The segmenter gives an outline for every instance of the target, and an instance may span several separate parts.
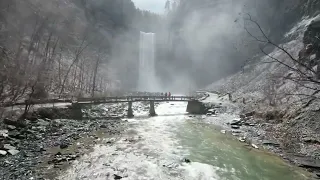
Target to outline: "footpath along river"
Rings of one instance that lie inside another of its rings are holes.
[[[290,166],[277,157],[261,151],[246,147],[245,145],[232,137],[221,133],[218,127],[212,124],[206,122],[200,117],[190,117],[185,112],[187,103],[182,102],[176,103],[162,103],[155,109],[159,116],[148,118],[146,112],[135,112],[136,118],[128,120],[129,126],[122,136],[110,139],[106,138],[101,144],[95,146],[92,152],[75,161],[72,166],[63,174],[58,179],[65,180],[82,179],[84,180],[89,179],[104,180],[108,179],[137,180],[301,180],[308,179],[302,170]],[[230,118],[235,117],[230,114]],[[188,159],[192,162],[187,163]]]

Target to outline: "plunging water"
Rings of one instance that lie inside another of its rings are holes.
[[[122,137],[105,140],[114,142],[112,145],[105,143],[96,146],[93,152],[75,162],[73,167],[67,171],[61,179],[69,180],[80,179],[95,179],[99,180],[114,179],[115,174],[122,177],[123,180],[301,180],[308,179],[296,169],[289,166],[278,158],[259,151],[249,149],[239,142],[215,129],[216,127],[207,123],[199,117],[190,118],[185,112],[187,104],[182,102],[173,104],[167,103],[160,104],[155,110],[160,116],[148,118],[146,112],[129,121],[130,127]],[[181,160],[185,158],[191,159],[191,163],[186,163]],[[223,115],[224,118],[229,115]],[[233,118],[231,114],[229,118]]]
[[[138,90],[141,91],[154,92],[158,92],[159,90],[157,87],[155,72],[155,35],[154,33],[150,33],[140,32],[140,45],[139,66],[139,73]]]

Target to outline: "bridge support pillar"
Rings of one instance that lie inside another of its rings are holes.
[[[150,101],[150,107],[149,112],[149,116],[157,116],[156,111],[155,113],[154,101]]]
[[[83,116],[82,111],[82,105],[78,103],[74,103],[73,105],[72,103],[71,110],[71,118],[74,119],[78,120],[82,120]]]
[[[127,117],[129,118],[133,118],[134,117],[132,107],[132,101],[131,101],[129,102],[128,103],[128,108]]]

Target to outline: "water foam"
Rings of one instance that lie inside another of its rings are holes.
[[[74,163],[74,165],[62,176],[58,179],[72,180],[73,179],[94,179],[98,180],[113,179],[114,174],[122,176],[124,180],[152,180],[191,180],[195,179],[204,180],[212,180],[219,179],[216,173],[216,168],[210,165],[194,162],[189,164],[181,162],[182,158],[187,156],[189,153],[184,147],[179,144],[179,140],[175,136],[174,131],[179,130],[179,124],[184,122],[186,118],[184,114],[186,103],[175,103],[174,105],[167,103],[163,103],[157,109],[158,117],[130,121],[131,126],[123,136],[118,139],[114,139],[114,144],[110,146],[104,145],[96,145],[92,153],[86,155]],[[168,114],[172,116],[160,116]]]

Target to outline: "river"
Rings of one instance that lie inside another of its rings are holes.
[[[185,112],[187,103],[182,102],[176,103],[162,103],[155,109],[159,116],[150,118],[147,117],[147,112],[134,112],[137,116],[133,119],[128,120],[129,126],[127,130],[121,137],[111,138],[106,138],[102,144],[96,145],[93,151],[76,161],[59,179],[63,180],[84,179],[94,179],[98,180],[115,179],[122,177],[123,180],[302,180],[307,179],[300,170],[287,164],[277,157],[264,152],[247,147],[242,143],[233,138],[221,133],[218,127],[212,124],[205,122],[201,117],[194,117],[190,118]],[[182,160],[186,158],[192,161],[188,164]]]

